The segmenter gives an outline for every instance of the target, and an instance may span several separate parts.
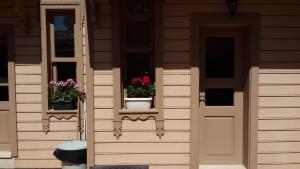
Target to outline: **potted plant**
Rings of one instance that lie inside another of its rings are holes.
[[[73,79],[67,79],[69,80],[56,82],[57,81],[51,81],[49,84],[49,86],[52,91],[51,101],[52,103],[52,108],[55,110],[72,110],[77,108],[77,104],[78,100],[83,101],[85,96],[85,93],[83,87],[79,86]]]
[[[155,87],[149,76],[146,75],[142,77],[135,77],[131,79],[130,85],[128,85],[127,90],[127,96],[128,97],[124,98],[126,107],[128,109],[150,109],[151,107],[153,98],[155,94]]]

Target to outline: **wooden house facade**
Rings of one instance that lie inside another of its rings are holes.
[[[87,167],[126,165],[145,165],[153,169],[300,169],[300,0],[237,0],[236,11],[230,11],[228,4],[231,0],[6,0],[0,2],[0,168],[61,168],[61,162],[52,155],[58,144],[68,141],[83,138],[87,139]],[[86,102],[76,110],[68,111],[57,111],[50,109],[48,84],[52,80],[62,80],[71,77],[86,89]],[[129,110],[124,108],[124,97],[131,78],[141,72],[148,72],[155,83],[156,93],[151,110]],[[60,46],[61,39],[65,40]]]

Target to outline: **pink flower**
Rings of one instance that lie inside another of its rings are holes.
[[[53,81],[50,81],[49,85],[50,83],[50,87],[56,87],[57,86],[57,82]]]
[[[67,84],[73,86],[76,84],[74,80],[73,79],[69,79],[65,82],[69,83]]]
[[[79,87],[78,92],[80,93],[84,93],[84,88],[83,87]]]
[[[59,81],[57,84],[57,87],[64,87],[64,82],[63,81]]]

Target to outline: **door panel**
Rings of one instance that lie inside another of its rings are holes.
[[[243,86],[243,72],[244,67],[243,58],[243,37],[242,30],[234,28],[200,28],[200,63],[199,71],[200,69],[200,83],[199,90],[200,98],[200,117],[199,121],[200,125],[199,132],[200,139],[199,146],[199,162],[201,165],[234,164],[242,164],[243,144],[243,99],[244,95]]]
[[[234,152],[234,120],[235,122],[234,117],[206,117],[206,122],[205,120],[206,126],[206,134],[205,132],[206,138],[206,146],[207,144],[206,152],[207,156],[211,157],[228,156],[233,156]]]

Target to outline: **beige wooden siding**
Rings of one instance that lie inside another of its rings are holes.
[[[261,21],[260,68],[261,66],[259,81],[260,85],[259,90],[259,118],[258,127],[259,131],[258,136],[258,169],[275,169],[279,168],[292,169],[299,167],[300,159],[298,148],[299,141],[298,136],[300,128],[299,123],[300,98],[299,91],[299,75],[300,71],[299,62],[299,52],[300,48],[298,39],[300,31],[300,14],[290,5],[282,3],[282,7],[274,10],[274,14],[269,12],[263,16]],[[300,7],[296,6],[298,11],[300,11]],[[281,16],[273,16],[271,16],[277,14]]]
[[[260,28],[260,74],[259,81],[260,85],[259,90],[259,107],[258,158],[258,169],[277,169],[281,168],[290,169],[294,169],[299,168],[300,158],[298,147],[300,140],[298,135],[300,128],[299,124],[300,96],[299,86],[300,72],[300,43],[299,39],[300,35],[300,12],[299,1],[287,0],[289,1],[249,0],[241,0],[238,6],[238,12],[245,13],[261,13]],[[202,1],[192,0],[166,0],[164,14],[164,31],[165,45],[164,60],[165,68],[164,79],[165,89],[164,94],[167,107],[180,106],[175,109],[186,109],[185,105],[188,101],[189,79],[188,73],[183,73],[185,67],[189,64],[191,32],[190,27],[191,23],[190,16],[193,13],[227,13],[227,9],[226,5],[222,0],[210,1],[206,0]],[[180,99],[180,104],[175,104],[179,101],[176,99]],[[183,119],[188,117],[179,115]],[[172,71],[172,73],[166,73]]]
[[[124,120],[122,124],[123,133],[119,140],[113,135],[113,92],[112,61],[112,46],[111,7],[110,1],[98,0],[97,7],[103,11],[98,12],[100,24],[94,27],[93,37],[94,55],[94,99],[95,109],[94,113],[95,121],[95,165],[140,164],[145,164],[150,165],[150,169],[188,169],[189,159],[190,118],[189,105],[190,105],[189,92],[190,79],[189,69],[183,71],[179,70],[174,72],[170,71],[163,72],[166,77],[164,80],[164,94],[165,134],[161,139],[156,135],[155,120],[148,120],[144,122],[140,121],[135,122],[128,120]],[[170,55],[164,60],[173,60]],[[165,64],[176,64],[176,62],[169,62]],[[189,59],[184,61],[184,65],[189,62]],[[180,54],[179,56],[177,61],[180,65]],[[183,78],[178,78],[179,75]]]
[[[94,25],[93,30],[92,36],[93,40],[93,51],[94,73],[94,109],[95,147],[95,164],[98,165],[103,164],[98,162],[97,157],[98,154],[105,154],[98,148],[106,143],[113,143],[116,139],[113,135],[112,131],[113,131],[112,123],[113,115],[113,86],[112,63],[112,26],[111,5],[109,1],[99,0],[96,3],[97,9],[101,9],[97,14],[101,23]],[[111,140],[106,140],[109,138],[103,137],[103,134],[110,135]]]
[[[182,155],[181,160],[177,161],[175,160],[171,162],[170,167],[179,168],[189,168],[190,160],[190,101],[190,91],[191,79],[190,68],[191,42],[190,31],[189,27],[181,26],[183,27],[178,28],[171,26],[169,28],[168,24],[176,24],[174,20],[170,22],[165,18],[167,14],[168,2],[164,6],[164,18],[163,24],[164,30],[164,34],[163,41],[164,39],[163,58],[163,65],[164,69],[163,80],[163,87],[164,116],[166,120],[165,123],[166,127],[169,123],[175,126],[178,133],[189,132],[189,134],[186,141],[183,140],[177,143],[176,147],[174,147],[177,155]],[[189,148],[187,152],[181,152],[180,149],[185,146],[180,144],[187,144]],[[184,25],[188,21],[184,21],[182,24]]]
[[[15,55],[16,89],[17,128],[18,150],[18,157],[15,158],[16,164],[16,168],[61,168],[61,162],[55,158],[52,154],[57,145],[65,141],[76,139],[76,121],[75,117],[70,120],[61,120],[51,119],[50,126],[50,132],[46,135],[43,131],[41,120],[42,118],[42,103],[41,81],[42,77],[41,70],[41,52],[39,12],[38,8],[39,4],[34,0],[23,1],[26,9],[25,10],[29,12],[31,21],[30,25],[31,32],[26,34],[23,30],[23,27],[17,14],[12,6],[12,1],[0,1],[0,24],[15,24],[14,34],[15,32]]]

